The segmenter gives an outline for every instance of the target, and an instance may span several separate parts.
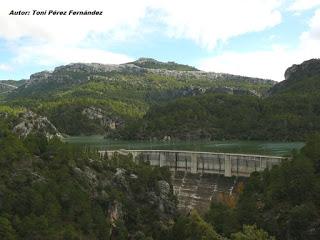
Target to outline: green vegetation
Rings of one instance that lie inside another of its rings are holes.
[[[200,216],[195,210],[186,216],[176,213],[176,200],[173,195],[168,168],[153,168],[147,163],[134,163],[129,158],[118,155],[111,159],[101,159],[94,148],[80,148],[76,146],[62,143],[57,139],[50,140],[39,134],[31,135],[21,140],[11,133],[8,124],[1,119],[0,136],[0,204],[0,239],[103,239],[110,237],[116,239],[164,239],[168,240],[191,239],[214,239],[248,240],[261,239],[272,240],[274,235],[277,239],[319,239],[320,233],[319,223],[320,215],[320,187],[319,154],[320,135],[312,135],[300,152],[295,152],[293,158],[274,168],[260,173],[253,173],[233,203],[229,201],[212,202],[211,207],[205,216]],[[167,193],[160,184],[161,181],[169,184],[170,189]],[[6,118],[9,123],[14,120],[14,114],[10,118]]]
[[[22,86],[25,82],[25,80],[16,81],[12,80],[0,80],[0,101],[2,101],[2,99],[6,99],[5,98],[9,93],[10,92],[20,86]]]
[[[155,138],[160,140],[166,136],[182,140],[195,140],[199,139],[222,140],[226,139],[253,140],[304,141],[306,136],[311,133],[320,131],[320,105],[318,60],[312,60],[289,69],[286,74],[287,80],[273,86],[272,82],[225,74],[219,75],[212,75],[200,72],[176,71],[160,71],[159,68],[167,69],[171,66],[180,67],[184,65],[160,62],[148,59],[140,59],[132,64],[139,64],[145,68],[136,68],[131,65],[122,65],[116,70],[105,70],[103,65],[78,64],[59,67],[52,73],[46,72],[34,74],[31,82],[8,95],[5,99],[6,103],[11,106],[25,107],[47,117],[61,132],[71,135],[83,135],[106,134],[109,138],[136,139],[142,139],[147,140]],[[93,116],[82,112],[88,108],[95,108],[100,116]],[[265,97],[254,96],[253,92],[262,95]]]
[[[156,74],[146,70],[135,72],[88,72],[89,65],[81,65],[84,70],[58,68],[53,75],[39,80],[36,75],[29,86],[13,92],[0,107],[0,239],[65,239],[202,240],[259,240],[281,239],[288,240],[320,240],[320,134],[320,96],[317,89],[310,91],[309,82],[312,88],[318,88],[318,73],[318,68],[312,65],[306,73],[290,70],[286,81],[270,90],[270,95],[264,98],[223,94],[195,94],[193,86],[208,89],[221,86],[235,86],[248,90],[267,90],[272,83],[253,84],[249,81],[236,81],[225,79],[209,80],[205,78],[194,78],[189,75],[177,77]],[[49,117],[65,133],[84,134],[103,133],[110,129],[110,121],[126,122],[125,126],[109,134],[115,138],[147,139],[168,137],[187,140],[202,139],[251,139],[304,140],[308,134],[313,133],[306,141],[306,145],[299,151],[293,151],[292,158],[268,170],[252,173],[246,183],[235,190],[235,195],[217,198],[203,217],[194,210],[186,215],[177,213],[177,200],[173,194],[170,173],[167,168],[151,167],[148,162],[133,162],[130,156],[115,155],[111,159],[101,158],[93,146],[81,147],[73,144],[63,143],[57,138],[49,139],[36,131],[22,139],[10,132],[26,107]],[[94,112],[87,116],[82,112],[87,108]],[[104,117],[105,125],[101,124],[100,114]],[[168,62],[169,66],[182,67]],[[163,67],[149,65],[145,67]]]
[[[131,63],[142,68],[159,69],[173,70],[182,71],[199,71],[199,70],[193,67],[187,65],[179,64],[178,64],[174,62],[166,62],[168,63],[160,62],[159,61],[149,58],[141,58],[136,61],[135,61]]]
[[[25,110],[24,108],[18,107],[10,107],[6,105],[1,105],[0,103],[0,114],[6,114],[16,116],[20,113],[24,112]]]
[[[319,162],[319,148],[314,148],[320,144],[320,135],[314,135],[308,141],[306,145],[301,152],[296,152],[292,161],[288,161],[279,166],[261,173],[253,173],[246,184],[235,208],[231,208],[222,203],[212,203],[211,207],[206,216],[206,220],[212,224],[220,234],[227,236],[238,231],[242,225],[250,225],[255,224],[279,239],[319,239],[320,235],[319,221],[320,217],[320,205],[319,201],[320,193],[319,183],[320,179],[320,175],[318,170]],[[247,238],[250,239],[261,239],[259,238]]]
[[[85,134],[86,135],[110,133],[109,129],[105,122],[118,120],[123,125],[141,119],[152,105],[169,101],[186,95],[189,96],[203,94],[203,91],[220,91],[221,88],[236,89],[243,92],[242,94],[249,94],[249,91],[254,91],[260,94],[266,93],[274,84],[270,81],[265,81],[248,78],[225,75],[212,79],[205,74],[201,74],[197,77],[187,72],[165,73],[160,73],[154,70],[145,68],[133,71],[128,66],[118,71],[112,71],[96,70],[92,65],[80,64],[78,69],[74,70],[71,65],[58,68],[52,73],[47,72],[35,74],[32,77],[31,82],[11,93],[4,99],[8,105],[13,106],[25,107],[41,115],[47,116],[50,121],[62,132],[66,134],[73,135]],[[103,115],[104,120],[93,119],[81,112],[86,108],[92,107],[101,110]],[[182,65],[169,63],[169,65],[180,69]],[[164,63],[164,68],[169,67]],[[72,120],[77,118],[77,122]]]
[[[1,120],[0,137],[0,165],[1,169],[0,180],[0,239],[143,239],[147,240],[158,239],[174,240],[179,239],[206,239],[210,240],[225,239],[207,222],[194,210],[187,216],[176,214],[176,200],[172,193],[172,187],[170,183],[170,174],[167,168],[155,168],[144,162],[137,164],[133,162],[129,158],[118,155],[110,159],[101,159],[97,154],[96,149],[80,148],[67,144],[62,143],[57,139],[48,139],[41,135],[30,135],[24,139],[20,139],[11,133],[7,124]],[[252,239],[252,236],[265,236],[264,232],[254,227],[245,227],[244,232],[235,234],[231,239]],[[168,191],[163,188],[167,183],[170,187]]]
[[[320,87],[320,83],[319,79],[320,73],[320,67],[319,69],[320,59],[311,59],[306,61],[301,64],[297,65],[293,65],[286,70],[285,75],[286,80],[283,81],[276,85],[269,91],[271,95],[288,94],[286,93],[293,94],[298,94],[309,95],[318,94],[318,90]]]
[[[18,87],[23,85],[24,83],[25,85],[26,80],[0,80],[0,84],[3,83],[11,85]]]
[[[158,187],[158,180],[170,182],[170,175],[167,169],[161,168],[152,168],[146,164],[135,164],[127,158],[116,157],[107,161],[101,160],[94,149],[82,149],[61,143],[58,139],[48,140],[40,135],[30,136],[23,140],[19,139],[10,132],[6,125],[2,122],[0,133],[0,166],[1,170],[0,179],[0,239],[108,239],[111,235],[117,239],[125,239],[140,231],[148,236],[161,236],[169,223],[166,218],[173,219],[175,212],[175,200],[171,191],[163,203],[165,207],[172,206],[172,210],[155,211],[160,189]],[[151,194],[155,202],[150,201]]]
[[[309,134],[320,131],[320,95],[297,95],[293,94],[277,95],[263,99],[253,96],[243,96],[215,94],[205,94],[200,96],[181,98],[162,105],[154,106],[147,112],[142,121],[134,122],[128,125],[120,131],[120,135],[127,139],[143,139],[156,138],[161,139],[165,136],[170,136],[174,138],[187,140],[206,139],[214,140],[231,139],[254,140],[279,140],[283,141],[302,140]]]
[[[277,84],[270,89],[268,95],[262,98],[257,96],[218,94],[208,93],[196,96],[189,96],[171,100],[164,103],[153,104],[142,119],[128,123],[123,129],[120,129],[118,135],[126,139],[162,139],[169,135],[171,139],[192,140],[202,139],[213,140],[235,139],[240,140],[255,140],[302,141],[306,139],[306,136],[315,132],[320,132],[320,95],[319,60],[309,60],[300,65],[294,66],[286,71],[286,80]]]

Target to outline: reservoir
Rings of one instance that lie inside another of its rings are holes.
[[[289,155],[294,150],[299,150],[304,146],[304,142],[282,142],[260,141],[239,141],[235,140],[217,141],[129,141],[106,139],[100,135],[96,135],[92,136],[71,136],[64,139],[65,142],[72,144],[82,145],[96,147],[101,150],[133,149],[158,150],[181,150],[196,151],[221,152],[251,154],[255,154],[279,156],[284,156]]]

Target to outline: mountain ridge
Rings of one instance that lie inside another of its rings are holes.
[[[63,65],[55,67],[53,71],[44,70],[30,75],[30,80],[35,79],[39,77],[47,77],[53,73],[57,72],[66,71],[66,70],[71,71],[78,72],[79,70],[86,71],[92,73],[102,72],[123,71],[143,72],[143,70],[152,72],[156,73],[174,75],[175,72],[180,72],[186,75],[190,74],[195,76],[208,75],[206,76],[213,79],[221,77],[238,77],[242,79],[253,79],[257,81],[266,81],[273,84],[277,83],[276,81],[269,79],[260,78],[256,77],[250,77],[239,75],[227,73],[206,71],[199,70],[194,67],[182,64],[180,64],[170,61],[165,63],[151,58],[139,58],[138,60],[131,62],[120,64],[105,64],[93,62],[89,63],[76,62]],[[174,69],[173,67],[170,67],[170,65],[175,66],[186,66],[185,70]],[[163,66],[160,68],[156,66],[154,68],[145,65],[153,63]]]
[[[174,99],[164,104],[152,106],[143,118],[142,123],[136,124],[126,127],[122,133],[122,135],[129,139],[163,139],[167,138],[188,140],[189,139],[233,139],[278,140],[285,141],[304,140],[310,134],[320,131],[320,59],[311,59],[298,65],[294,65],[288,68],[285,74],[286,80],[275,85],[269,90],[267,95],[262,98],[255,96],[238,96],[219,95],[210,93],[196,96],[188,96],[184,98]]]
[[[141,59],[134,62],[123,64],[75,63],[59,66],[52,71],[44,71],[35,73],[21,86],[7,93],[4,99],[8,104],[29,108],[33,111],[48,118],[61,132],[72,135],[79,134],[103,134],[110,131],[112,126],[120,126],[133,119],[140,119],[148,110],[151,105],[161,103],[184,96],[194,96],[204,94],[208,92],[219,93],[225,93],[235,95],[253,95],[262,96],[274,85],[275,81],[227,74],[201,71],[191,68],[185,69],[185,65],[180,65],[172,62],[164,63],[155,60]],[[141,67],[134,64],[155,63],[157,68]],[[74,127],[74,118],[79,121]],[[181,67],[185,70],[173,70]],[[95,109],[87,112],[86,109]]]

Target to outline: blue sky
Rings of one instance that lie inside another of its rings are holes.
[[[224,72],[242,75],[272,79],[282,81],[285,69],[293,64],[312,58],[320,58],[320,0],[218,0],[137,0],[133,1],[125,0],[93,0],[89,1],[61,0],[52,1],[28,0],[12,0],[2,4],[0,11],[0,79],[16,79],[29,78],[30,74],[44,70],[52,70],[57,66],[74,62],[124,63],[142,57],[150,57],[163,61],[173,61],[194,66],[206,71]],[[50,10],[50,9],[63,11],[76,10],[96,10],[103,11],[103,16],[32,16],[32,10]],[[8,16],[11,10],[31,11],[30,16]]]

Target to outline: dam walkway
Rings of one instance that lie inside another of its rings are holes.
[[[177,172],[185,172],[193,174],[215,174],[222,175],[226,177],[230,177],[234,176],[239,177],[249,177],[252,172],[258,171],[262,171],[267,168],[271,169],[273,165],[278,165],[286,158],[277,156],[256,155],[250,154],[225,153],[207,152],[171,150],[106,150],[104,151],[99,151],[100,155],[103,156],[107,155],[109,159],[115,154],[131,155],[134,161],[144,160],[145,161],[149,161],[152,166],[157,166],[161,167],[166,166],[172,171]]]

